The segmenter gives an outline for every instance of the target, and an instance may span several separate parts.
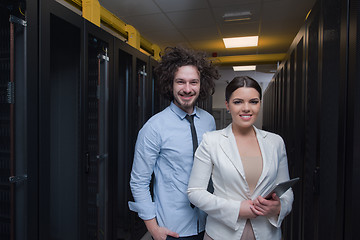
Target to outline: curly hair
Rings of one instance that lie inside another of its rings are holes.
[[[162,57],[160,62],[156,68],[154,69],[155,73],[158,77],[159,84],[159,88],[160,92],[163,96],[171,101],[174,99],[173,92],[173,85],[174,77],[179,67],[191,65],[197,67],[200,74],[200,91],[199,95],[198,100],[204,100],[215,92],[215,84],[213,80],[219,79],[220,75],[219,75],[218,71],[206,57],[205,53],[201,52],[196,52],[192,50],[179,47],[168,47],[165,49],[165,53]]]

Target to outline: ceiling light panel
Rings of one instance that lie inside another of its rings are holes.
[[[233,70],[236,71],[255,71],[256,69],[256,65],[250,65],[248,66],[233,66]]]
[[[227,38],[223,38],[224,43],[226,48],[232,48],[249,47],[253,47],[258,45],[258,36],[249,36],[247,37],[241,37]]]
[[[229,12],[224,14],[223,16],[223,20],[226,22],[243,21],[247,21],[251,19],[252,15],[250,11],[244,11],[242,12]]]

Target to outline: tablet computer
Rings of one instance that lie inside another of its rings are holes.
[[[264,193],[265,199],[270,199],[272,198],[272,194],[275,193],[279,198],[284,193],[297,182],[298,182],[300,178],[298,177],[287,181],[276,184],[270,191],[265,194]]]

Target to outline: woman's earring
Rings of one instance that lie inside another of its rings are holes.
[[[227,110],[227,113],[230,113],[230,110]]]

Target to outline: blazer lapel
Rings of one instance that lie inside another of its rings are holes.
[[[245,175],[240,156],[238,150],[235,138],[232,132],[232,125],[231,123],[228,127],[223,130],[222,134],[222,138],[220,142],[220,146],[224,153],[235,167],[242,177],[244,179],[245,179]]]
[[[257,186],[261,184],[268,172],[270,168],[269,156],[270,157],[272,156],[272,152],[269,152],[273,149],[270,142],[267,142],[266,139],[267,133],[259,130],[254,126],[254,127],[262,156],[263,164],[263,169],[260,177],[258,181]]]

